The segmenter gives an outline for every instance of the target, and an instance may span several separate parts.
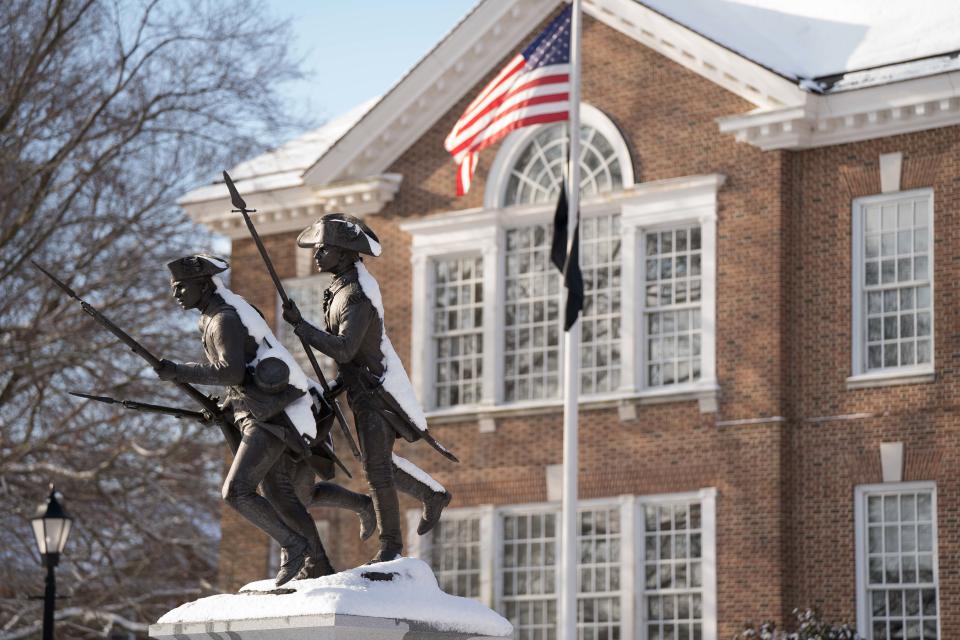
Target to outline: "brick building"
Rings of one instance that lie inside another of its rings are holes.
[[[748,620],[787,619],[794,607],[817,606],[828,619],[853,622],[867,638],[960,638],[958,423],[960,232],[960,80],[952,54],[819,78],[790,79],[707,29],[630,0],[585,0],[583,43],[583,263],[588,295],[582,326],[580,433],[581,627],[584,639],[729,638]],[[446,591],[481,599],[511,618],[521,638],[553,638],[561,450],[559,277],[548,265],[550,230],[564,142],[559,125],[524,128],[483,153],[470,195],[455,198],[455,167],[442,140],[473,96],[560,9],[554,0],[485,0],[383,97],[232,171],[282,276],[307,317],[318,318],[324,278],[311,271],[309,252],[294,248],[297,232],[328,210],[363,215],[383,240],[384,256],[365,262],[382,286],[388,331],[422,400],[433,433],[463,460],[452,466],[423,444],[398,443],[397,451],[434,475],[456,496],[436,532],[423,540],[408,534],[406,551],[429,560]],[[188,193],[181,202],[194,219],[232,239],[232,287],[262,309],[285,337],[275,292],[240,218],[230,212],[223,184]],[[272,555],[267,539],[224,509],[221,576],[227,588],[266,576]],[[316,511],[335,564],[350,567],[373,555],[374,542],[361,546],[353,514]]]

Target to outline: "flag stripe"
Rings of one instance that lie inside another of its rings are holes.
[[[450,136],[460,136],[462,132],[474,123],[478,117],[488,112],[510,96],[517,92],[552,82],[561,82],[565,83],[569,81],[569,65],[554,65],[523,74],[522,78],[517,78],[515,82],[503,85],[475,108],[467,111],[462,115]]]
[[[496,100],[492,101],[468,121],[464,125],[457,133],[459,139],[470,130],[475,128],[481,118],[488,116],[496,117],[496,112],[503,107],[507,106],[526,95],[543,94],[544,91],[552,91],[544,95],[556,95],[554,85],[569,87],[569,74],[563,73],[535,79],[513,88],[508,92],[499,96]],[[567,100],[566,94],[558,100]],[[544,89],[546,85],[550,85],[550,89]]]
[[[520,53],[512,58],[469,104],[445,140],[444,146],[458,164],[456,185],[458,196],[468,192],[478,161],[479,151],[496,142],[512,131],[522,127],[565,120],[569,117],[570,85],[570,32],[571,10],[568,6],[556,16],[549,26]]]
[[[477,137],[470,149],[478,151],[492,144],[501,138],[504,133],[525,126],[566,120],[568,116],[568,111],[558,111],[551,105],[542,105],[511,114],[497,122],[496,126],[485,130],[482,135]],[[518,126],[517,122],[523,123]]]
[[[472,137],[466,140],[457,147],[449,151],[456,157],[473,146],[477,140],[482,140],[485,134],[492,129],[497,129],[499,121],[507,119],[519,110],[526,110],[539,105],[547,104],[554,105],[558,102],[566,102],[569,97],[568,91],[554,94],[540,95],[534,95],[513,103],[501,110],[494,121]],[[554,106],[553,111],[568,113],[565,107],[558,111]]]

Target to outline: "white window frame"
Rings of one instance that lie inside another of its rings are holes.
[[[857,631],[858,635],[866,640],[872,637],[872,631],[869,627],[868,574],[867,551],[867,498],[872,495],[895,494],[922,491],[930,491],[932,496],[931,505],[934,536],[932,547],[934,583],[937,594],[937,611],[938,637],[942,639],[942,614],[939,572],[939,531],[937,485],[932,481],[905,482],[859,485],[855,487],[855,552]]]
[[[634,541],[636,557],[634,575],[638,577],[635,581],[635,603],[636,619],[633,637],[646,639],[647,620],[644,593],[645,589],[643,580],[645,560],[644,530],[643,515],[645,506],[656,506],[681,502],[699,502],[701,506],[701,522],[702,610],[703,640],[717,640],[717,578],[716,525],[716,488],[705,488],[693,492],[640,496],[636,499],[634,529]]]
[[[861,197],[852,201],[852,251],[851,300],[852,304],[851,323],[851,375],[845,380],[849,389],[877,386],[931,382],[935,380],[936,345],[935,254],[935,205],[933,188],[919,189]],[[922,365],[913,365],[868,372],[864,364],[865,328],[865,314],[862,282],[864,277],[863,232],[863,211],[866,206],[909,198],[925,197],[929,200],[929,268],[931,295],[931,363]]]
[[[511,172],[519,156],[541,129],[540,127],[524,127],[513,132],[502,142],[488,174],[484,195],[484,207],[488,209],[502,208]],[[605,137],[613,148],[620,165],[623,189],[628,189],[634,185],[633,163],[622,134],[612,120],[600,110],[589,104],[581,102],[580,109],[581,126],[585,125],[592,127]]]
[[[496,600],[494,577],[496,567],[500,560],[499,555],[500,543],[493,544],[489,541],[500,540],[496,513],[493,505],[481,505],[475,507],[444,509],[444,519],[449,520],[478,518],[480,527],[480,584],[479,588],[480,600],[488,605]],[[419,536],[416,532],[421,516],[421,509],[411,509],[406,511],[408,551],[412,557],[418,558],[429,564],[431,549],[431,536]]]
[[[716,253],[717,195],[726,178],[721,174],[709,174],[640,184],[621,192],[602,194],[581,202],[582,216],[621,214],[621,388],[611,393],[581,396],[581,404],[614,403],[625,400],[644,402],[699,400],[701,411],[716,411],[718,387],[716,376]],[[402,224],[401,228],[412,235],[411,249],[413,269],[412,316],[412,383],[429,417],[498,413],[561,406],[560,398],[504,404],[502,383],[504,335],[504,306],[505,238],[507,228],[552,221],[554,205],[532,205],[499,209],[480,209],[442,213]],[[643,231],[693,223],[701,225],[702,294],[701,305],[702,344],[700,381],[647,389],[643,387],[643,283],[640,278],[644,256],[641,244]],[[433,299],[433,285],[429,260],[433,258],[480,253],[483,257],[485,307],[483,321],[484,367],[482,400],[477,403],[436,410],[432,395],[433,360],[431,338]]]
[[[623,638],[646,639],[644,588],[639,576],[643,576],[644,558],[643,507],[651,505],[697,502],[701,505],[701,548],[703,607],[703,640],[717,640],[716,488],[710,487],[694,491],[641,496],[629,495],[579,500],[577,509],[619,508],[621,521],[621,625]],[[497,611],[502,609],[502,561],[504,516],[512,514],[526,514],[550,512],[559,513],[560,502],[541,502],[528,504],[490,505],[444,510],[445,519],[479,517],[481,534],[481,601]],[[415,532],[420,516],[420,510],[412,509],[407,512],[408,534],[411,555],[427,562],[430,554],[429,537],[416,537]],[[558,583],[560,567],[557,563]]]

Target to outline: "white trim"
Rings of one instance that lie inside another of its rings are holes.
[[[581,409],[597,409],[618,408],[625,403],[644,405],[696,401],[702,405],[716,404],[720,389],[716,384],[684,384],[638,391],[618,392],[586,396],[579,399]],[[521,401],[491,406],[476,404],[429,410],[424,413],[428,420],[436,423],[477,419],[515,417],[551,413],[562,409],[562,401],[558,399]],[[763,419],[765,423],[773,420]]]
[[[633,0],[584,0],[584,10],[590,16],[637,41],[676,63],[707,79],[762,109],[768,109],[786,105],[802,104],[808,94],[795,83],[728,49]]]
[[[356,176],[379,173],[390,166],[463,97],[488,74],[501,57],[517,49],[549,12],[559,4],[558,0],[483,0],[441,41],[402,78],[390,90],[368,113],[304,173],[304,181],[309,184],[326,184]]]
[[[636,638],[646,638],[647,617],[643,599],[645,588],[644,580],[645,548],[643,537],[645,532],[643,517],[643,506],[691,502],[698,502],[701,506],[701,546],[703,625],[703,640],[717,640],[718,627],[717,612],[717,595],[716,506],[717,488],[710,487],[695,491],[666,494],[660,494],[636,497],[635,518],[636,534],[634,538],[636,546],[636,555],[635,568],[637,579],[634,583],[636,591],[635,606],[637,611],[635,633]]]
[[[544,129],[534,126],[521,128],[510,133],[502,143],[488,172],[484,195],[484,206],[489,209],[502,207],[510,175],[520,153],[524,151],[531,139]],[[634,185],[633,165],[629,150],[622,133],[613,121],[599,109],[581,101],[581,127],[586,126],[593,127],[610,143],[620,164],[622,179],[622,188],[616,190],[629,189]]]
[[[901,371],[887,371],[849,376],[846,380],[846,388],[849,390],[891,386],[932,383],[936,381],[936,373],[930,368],[909,367]]]
[[[898,494],[907,492],[930,491],[932,495],[931,506],[933,530],[933,580],[936,590],[937,606],[938,638],[942,638],[941,629],[942,612],[939,573],[939,527],[937,489],[936,481],[915,481],[909,482],[857,485],[854,492],[855,508],[855,553],[857,632],[861,638],[868,639],[872,637],[872,632],[868,627],[869,618],[867,596],[868,575],[867,556],[866,502],[868,496],[881,494]]]
[[[643,506],[680,503],[698,503],[701,507],[701,546],[703,613],[703,640],[717,640],[716,525],[716,488],[710,487],[692,491],[641,496],[625,495],[578,500],[578,510],[617,508],[620,516],[621,560],[621,623],[622,637],[645,638],[645,612],[643,608],[643,579],[644,547]],[[453,508],[446,509],[444,517],[452,520],[480,518],[481,596],[485,604],[498,611],[502,610],[502,574],[503,524],[505,516],[553,513],[559,515],[560,501]],[[419,545],[410,547],[417,557],[429,562],[428,535]],[[407,510],[408,528],[412,537],[420,514],[418,509]],[[558,518],[556,535],[560,534]],[[554,594],[559,601],[559,593]]]
[[[316,188],[306,185],[247,194],[243,194],[248,207],[257,210],[250,215],[260,235],[265,236],[301,230],[326,213],[339,211],[360,217],[378,212],[393,199],[400,187],[402,176],[398,174],[384,173],[333,185]],[[223,197],[210,200],[189,202],[183,199],[179,203],[193,221],[232,239],[246,238],[249,233],[241,216],[233,210],[225,187]]]
[[[803,101],[788,106],[717,118],[720,132],[735,135],[737,142],[745,142],[764,150],[813,148],[878,138],[960,124],[960,70],[828,95],[805,94]]]
[[[484,367],[482,399],[478,406],[492,406],[494,402],[495,368],[491,361],[494,355],[488,345],[495,344],[498,307],[503,305],[493,305],[488,302],[497,298],[498,293],[496,285],[497,257],[500,233],[491,216],[477,216],[462,225],[452,224],[446,231],[435,227],[432,233],[414,234],[411,249],[411,260],[413,268],[411,340],[412,350],[411,380],[415,393],[425,407],[435,407],[433,377],[434,350],[431,330],[435,291],[431,260],[478,254],[483,256],[485,306],[483,318]]]
[[[935,378],[936,348],[935,225],[935,201],[932,187],[855,198],[851,204],[851,263],[852,267],[851,280],[851,375],[845,380],[848,389],[932,382]],[[919,199],[928,197],[929,259],[928,264],[931,302],[930,313],[931,329],[930,333],[931,359],[929,364],[880,369],[868,371],[866,366],[864,308],[864,299],[862,283],[864,274],[863,235],[863,211],[866,206],[904,199]]]
[[[590,395],[580,399],[581,407],[629,400],[644,403],[698,400],[701,412],[716,412],[719,387],[716,377],[716,236],[718,192],[726,180],[722,174],[708,174],[638,184],[622,191],[598,194],[585,199],[581,206],[582,216],[621,213],[621,265],[621,386],[614,393]],[[400,224],[400,229],[411,234],[411,260],[413,267],[412,306],[412,381],[430,419],[548,410],[562,406],[561,399],[503,404],[503,358],[505,229],[551,220],[554,210],[552,203],[502,208],[445,212]],[[642,311],[637,303],[643,286],[636,277],[642,261],[642,249],[637,246],[643,230],[688,222],[700,224],[701,231],[702,291],[701,305],[702,339],[701,379],[695,383],[648,389],[641,388],[643,360],[634,350],[642,347]],[[432,358],[429,330],[433,303],[428,260],[479,251],[484,257],[485,299],[497,303],[484,306],[484,377],[483,398],[480,403],[436,410],[432,397]]]

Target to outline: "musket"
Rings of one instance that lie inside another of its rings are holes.
[[[154,355],[130,335],[121,329],[98,310],[84,300],[67,285],[37,263],[31,259],[32,264],[45,275],[70,297],[79,302],[83,311],[125,344],[136,354],[146,361],[153,369],[158,369],[161,365],[161,360]],[[222,420],[222,412],[214,400],[188,383],[173,382],[184,392],[215,418]]]
[[[284,305],[288,303],[289,299],[282,284],[266,249],[249,215],[256,210],[248,209],[244,200],[240,195],[228,173],[223,170],[223,176],[231,197],[231,201],[235,211],[242,214],[249,231],[267,268],[276,289]],[[324,400],[329,402],[342,432],[355,458],[360,459],[360,451],[352,436],[338,403],[335,398],[326,399],[330,389],[325,377],[310,346],[304,338],[300,338],[301,345],[324,392]]]
[[[161,360],[154,355],[130,335],[121,329],[98,310],[84,300],[71,288],[31,259],[32,264],[43,273],[70,297],[79,302],[83,310],[155,369],[161,367]],[[240,431],[226,416],[214,400],[188,383],[171,381],[202,407],[218,425],[233,453],[237,453],[241,440]],[[322,439],[321,446],[327,454],[348,476],[352,476],[326,441]]]
[[[183,418],[195,419],[203,423],[208,423],[214,421],[214,417],[205,411],[199,412],[177,407],[172,407],[128,400],[120,400],[105,396],[100,396],[70,391],[70,395],[109,404],[119,404],[125,408],[137,411],[166,415],[170,415],[178,419]],[[352,477],[349,471],[337,457],[328,443],[324,440],[320,442],[324,450],[331,458],[345,473],[348,477]]]
[[[69,394],[74,396],[108,404],[119,404],[125,408],[141,412],[154,413],[172,416],[176,418],[188,418],[197,420],[206,423],[213,421],[213,416],[205,412],[194,411],[177,407],[172,407],[128,400],[120,400],[106,396],[100,396],[70,391]]]

